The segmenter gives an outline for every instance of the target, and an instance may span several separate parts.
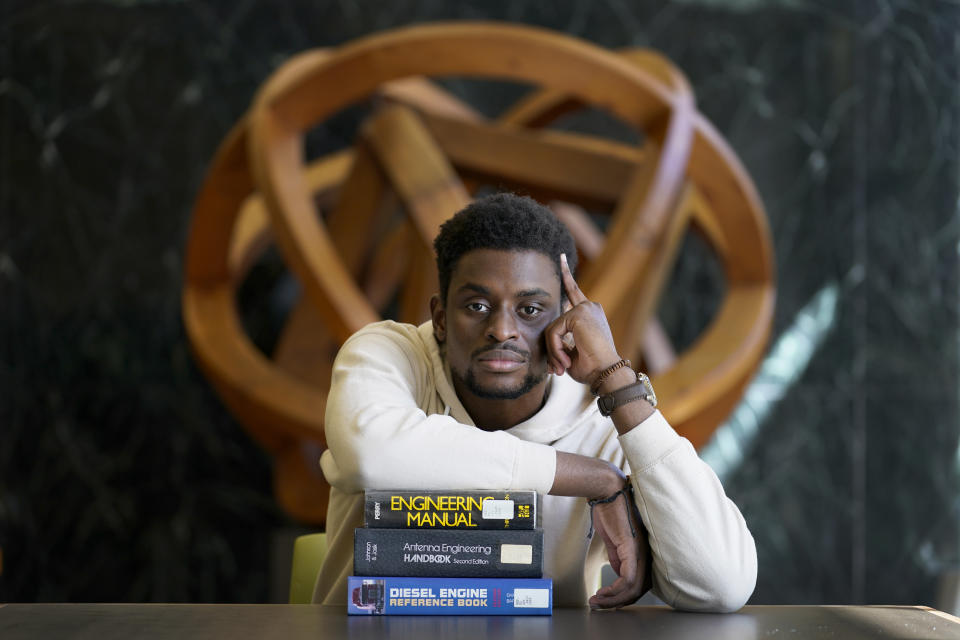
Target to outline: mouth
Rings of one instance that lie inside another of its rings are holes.
[[[485,352],[477,358],[479,367],[488,371],[498,373],[503,373],[515,371],[523,367],[525,359],[522,355],[513,351],[500,349],[496,349]]]

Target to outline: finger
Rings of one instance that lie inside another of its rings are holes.
[[[632,584],[637,582],[637,569],[638,559],[633,545],[622,545],[618,550],[618,556],[621,561],[619,569],[617,573],[620,579]]]
[[[620,574],[620,568],[621,562],[617,548],[610,542],[605,540],[608,561],[615,573],[619,576]]]
[[[587,298],[580,289],[571,273],[567,259],[566,254],[562,252],[561,257],[561,269],[562,281],[569,300],[572,305],[576,305],[587,300]]]
[[[589,603],[591,609],[599,610],[618,609],[633,604],[643,595],[638,592],[624,592],[614,597],[594,596],[590,598]]]
[[[548,356],[551,362],[555,364],[562,369],[566,369],[570,367],[572,363],[569,355],[563,350],[562,346],[558,346],[555,344],[550,344],[554,341],[548,340]]]
[[[548,367],[550,373],[560,376],[566,371],[562,364],[558,361],[550,357]]]
[[[631,563],[632,570],[621,575],[612,583],[599,589],[591,600],[603,606],[621,606],[632,603],[642,595],[642,584],[638,579],[638,571],[635,563]]]
[[[553,374],[558,375],[563,375],[568,365],[563,362],[558,358],[553,356],[548,348],[548,366]]]
[[[599,601],[610,601],[619,599],[625,594],[630,594],[636,590],[637,585],[629,583],[621,578],[618,578],[615,582],[600,588],[593,597]]]
[[[596,608],[617,608],[629,605],[637,601],[642,594],[642,585],[634,584],[619,579],[612,584],[602,588],[593,596],[588,601],[591,607]]]
[[[549,358],[557,364],[561,365],[564,369],[569,368],[572,363],[571,359],[564,347],[563,337],[567,332],[564,319],[564,316],[560,316],[547,328],[544,334]]]
[[[636,585],[631,585],[619,579],[617,581],[598,590],[591,599],[603,606],[609,606],[621,603],[629,597],[635,589]]]
[[[619,556],[612,551],[608,551],[608,559],[613,570],[619,577],[620,572],[621,562]]]

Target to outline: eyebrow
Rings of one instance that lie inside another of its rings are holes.
[[[465,290],[474,291],[483,295],[490,295],[490,290],[478,284],[470,283],[466,283],[460,287],[457,291],[463,291]]]
[[[550,293],[542,288],[535,288],[518,291],[515,295],[519,298],[534,297],[538,296],[550,298],[552,297]],[[462,291],[467,290],[476,292],[482,295],[490,295],[490,290],[484,286],[474,283],[466,283],[460,287],[458,291]]]
[[[523,290],[518,292],[515,296],[520,298],[527,297],[531,297],[540,296],[549,298],[552,297],[550,293],[545,290],[541,288],[532,288],[534,289]]]

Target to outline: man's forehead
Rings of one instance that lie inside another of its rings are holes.
[[[551,292],[541,287],[535,286],[528,288],[521,287],[512,292],[515,297],[553,297]],[[477,282],[466,281],[459,285],[457,290],[461,292],[474,292],[485,295],[490,295],[494,293],[493,289]]]
[[[461,257],[453,271],[451,281],[451,290],[475,290],[481,293],[490,292],[494,289],[507,290],[518,296],[538,295],[559,296],[561,284],[555,261],[540,251],[530,250],[478,249],[466,253]]]

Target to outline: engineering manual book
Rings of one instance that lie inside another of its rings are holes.
[[[370,528],[398,528],[525,529],[534,529],[537,525],[538,496],[535,491],[527,490],[515,491],[495,490],[440,491],[366,490],[365,495],[364,526]]]

